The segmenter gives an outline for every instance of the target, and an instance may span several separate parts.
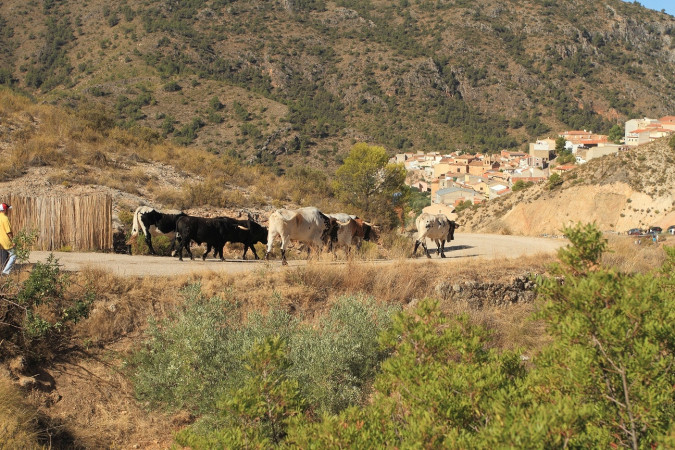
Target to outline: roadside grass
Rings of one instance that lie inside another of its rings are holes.
[[[337,299],[346,295],[366,295],[381,304],[391,304],[405,307],[409,303],[429,297],[439,298],[435,288],[443,282],[459,283],[475,281],[506,282],[525,273],[544,273],[553,256],[540,255],[514,260],[505,260],[498,264],[482,260],[442,263],[399,260],[388,264],[353,261],[332,265],[332,256],[326,255],[330,260],[302,267],[276,270],[277,261],[260,265],[258,269],[247,273],[227,274],[213,272],[195,273],[164,278],[150,277],[137,278],[121,277],[99,270],[90,269],[74,274],[73,290],[93,286],[97,297],[88,318],[78,323],[75,328],[77,338],[92,345],[104,345],[145,327],[149,316],[167,317],[181,302],[179,291],[186,286],[198,283],[204,296],[208,298],[218,296],[236,299],[243,314],[267,312],[273,303],[291,314],[310,321],[322,315]],[[531,324],[525,319],[533,310],[532,304],[477,308],[460,301],[442,300],[442,310],[455,314],[467,313],[473,320],[493,330],[498,336],[497,341],[506,348],[538,346],[539,336],[543,331],[535,324]],[[233,249],[238,259],[241,250]]]
[[[20,391],[12,381],[4,376],[0,376],[0,447],[9,449],[30,448],[39,448],[39,436],[37,422],[37,411],[24,400],[24,394]]]
[[[645,273],[656,267],[660,267],[665,260],[666,256],[663,250],[663,245],[670,246],[675,245],[675,240],[665,235],[661,235],[658,243],[653,243],[649,237],[640,239],[640,244],[635,243],[638,239],[633,236],[608,236],[609,251],[603,254],[602,263],[619,271],[627,273]]]

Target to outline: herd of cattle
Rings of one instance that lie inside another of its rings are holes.
[[[191,216],[179,211],[162,212],[147,206],[137,207],[133,217],[132,230],[128,248],[131,254],[131,242],[139,233],[143,234],[151,254],[156,254],[152,244],[152,235],[159,233],[173,236],[171,248],[172,254],[177,253],[182,262],[183,250],[193,259],[190,247],[191,243],[206,244],[206,251],[202,257],[204,261],[212,248],[214,257],[219,257],[224,261],[223,248],[226,243],[242,243],[245,248],[241,259],[246,259],[246,253],[250,247],[255,259],[259,259],[254,246],[259,242],[267,245],[265,259],[269,258],[275,239],[280,238],[281,245],[282,264],[287,265],[286,250],[291,240],[307,245],[308,256],[313,248],[317,253],[327,246],[334,251],[342,246],[348,254],[352,246],[360,246],[362,241],[377,241],[378,235],[375,227],[356,216],[343,213],[325,214],[314,207],[306,207],[295,210],[279,209],[270,214],[267,227],[263,226],[252,219],[250,215],[245,219],[237,219],[226,217],[206,218]],[[426,243],[427,238],[436,241],[437,252],[445,259],[444,244],[454,239],[454,231],[459,225],[442,214],[436,215],[424,213],[416,218],[417,233],[413,253],[414,255],[421,244],[430,259]]]

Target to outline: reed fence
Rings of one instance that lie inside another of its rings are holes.
[[[33,247],[34,250],[56,251],[66,248],[76,251],[111,250],[113,233],[112,224],[112,197],[107,194],[88,194],[80,196],[51,196],[33,197],[9,194],[0,196],[0,202],[11,204],[13,208],[8,215],[14,233],[22,229],[37,231],[37,240]]]

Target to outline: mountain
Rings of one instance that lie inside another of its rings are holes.
[[[99,0],[5,0],[0,5],[0,81],[43,101],[86,112],[130,129],[147,128],[188,148],[196,146],[282,171],[293,165],[309,165],[329,171],[338,166],[353,143],[361,140],[384,146],[390,151],[467,149],[485,151],[519,147],[532,138],[564,129],[590,129],[601,133],[631,117],[671,115],[675,109],[675,18],[620,0],[442,0],[388,1],[368,0],[245,0],[124,0],[112,3]]]

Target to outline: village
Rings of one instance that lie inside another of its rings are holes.
[[[554,138],[548,137],[529,144],[529,152],[503,150],[498,154],[469,154],[458,151],[447,154],[432,152],[401,153],[394,156],[391,162],[404,164],[407,173],[406,184],[420,191],[430,193],[431,205],[424,210],[432,213],[454,214],[458,208],[477,204],[497,198],[527,185],[546,181],[553,175],[561,175],[590,160],[642,145],[675,133],[675,116],[665,116],[659,119],[642,118],[625,121],[625,134],[619,143],[612,142],[608,136],[584,130],[563,131]],[[573,156],[562,161],[557,156],[564,139],[564,151]]]

